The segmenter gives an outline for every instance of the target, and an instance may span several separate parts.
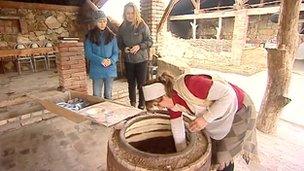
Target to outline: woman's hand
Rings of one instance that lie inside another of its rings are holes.
[[[107,67],[111,65],[111,60],[109,59],[103,59],[102,64],[104,67]]]
[[[135,54],[139,51],[140,47],[139,45],[137,45],[133,46],[130,50],[130,53]]]
[[[197,118],[192,122],[191,122],[189,126],[189,130],[192,132],[195,132],[200,131],[206,127],[208,123],[207,122],[203,117],[199,117]]]

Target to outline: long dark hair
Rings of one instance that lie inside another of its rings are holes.
[[[100,45],[101,41],[100,43],[100,38],[102,30],[100,30],[97,26],[95,27],[89,31],[87,35],[86,34],[86,39],[88,39],[93,43],[97,45]],[[112,39],[113,39],[115,35],[111,29],[107,27],[106,27],[104,31],[103,30],[104,34],[103,32],[105,42],[104,43],[105,45],[112,41]]]

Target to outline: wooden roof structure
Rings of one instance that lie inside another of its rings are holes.
[[[33,3],[50,4],[59,5],[76,6],[80,6],[84,4],[86,0],[11,0],[9,1],[18,2],[26,2]],[[108,0],[91,0],[93,3],[100,7],[104,5],[107,1]]]
[[[157,33],[161,30],[165,22],[169,19],[170,21],[185,20],[204,19],[217,18],[234,17],[236,14],[236,5],[234,0],[171,0],[168,5],[157,28]],[[277,13],[279,12],[280,5],[281,1],[277,0],[238,0],[243,2],[242,3],[243,8],[247,10],[247,15],[261,15]],[[300,11],[304,11],[304,1],[302,0],[302,5],[301,3]]]

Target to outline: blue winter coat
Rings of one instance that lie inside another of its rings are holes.
[[[119,50],[117,44],[117,40],[115,36],[112,40],[112,41],[105,45],[104,40],[103,33],[101,33],[102,35],[101,37],[100,35],[101,41],[100,45],[95,44],[93,43],[88,39],[86,39],[85,44],[85,55],[89,62],[90,66],[89,71],[89,75],[91,79],[99,79],[113,77],[117,77],[117,70],[116,63],[118,59]],[[107,67],[105,67],[101,64],[103,59],[104,59],[108,57],[111,61],[111,65]]]

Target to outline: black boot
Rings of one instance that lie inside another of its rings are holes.
[[[142,102],[140,99],[139,103],[138,108],[142,110],[145,108],[145,103],[142,99]]]
[[[139,105],[138,108],[142,110],[144,110],[145,106],[143,105]]]
[[[220,171],[233,171],[234,169],[234,163],[231,163],[222,170]]]
[[[130,102],[130,105],[134,107],[136,107],[136,102]]]

